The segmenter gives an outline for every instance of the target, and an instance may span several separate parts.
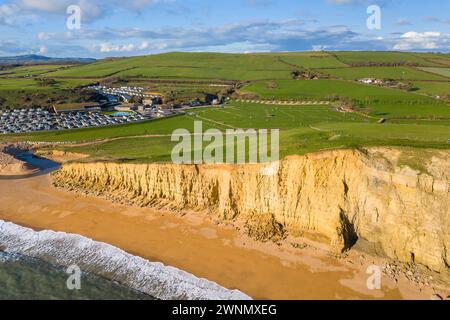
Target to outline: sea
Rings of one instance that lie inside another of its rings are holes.
[[[8,253],[0,251],[0,300],[154,300],[154,298],[148,295],[136,291],[112,281],[89,273],[81,273],[80,284],[80,288],[68,288],[67,282],[72,273],[66,273],[67,269],[61,266],[57,266],[41,260],[18,254]]]

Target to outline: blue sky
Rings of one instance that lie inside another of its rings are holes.
[[[57,57],[104,57],[140,55],[173,51],[258,52],[269,51],[342,50],[382,50],[450,52],[450,1],[446,0],[292,0],[231,0],[225,1],[194,0],[0,0],[0,55],[4,56],[34,53]],[[66,10],[71,4],[81,7],[81,29],[69,30],[66,23],[68,16]],[[367,29],[368,5],[379,5],[381,12],[381,29]]]

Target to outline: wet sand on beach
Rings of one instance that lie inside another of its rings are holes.
[[[337,259],[323,250],[307,247],[303,249],[295,248],[287,242],[280,244],[256,242],[234,229],[222,224],[218,225],[202,214],[187,213],[183,216],[172,213],[156,211],[151,209],[119,205],[106,200],[59,190],[53,187],[48,174],[27,179],[17,180],[0,180],[0,219],[38,230],[48,229],[80,234],[95,240],[109,243],[135,255],[179,268],[200,277],[208,279],[230,289],[238,289],[256,299],[429,299],[432,292],[428,289],[421,291],[405,281],[401,281],[397,284],[384,276],[382,290],[369,290],[366,284],[368,276],[366,272],[368,266],[374,262],[370,259],[359,259],[359,254],[353,253],[344,259]]]

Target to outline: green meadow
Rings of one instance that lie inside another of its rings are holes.
[[[364,78],[387,79],[391,79],[407,81],[416,80],[427,80],[446,81],[450,81],[450,79],[446,78],[444,74],[441,75],[423,71],[414,68],[404,67],[357,67],[351,68],[322,69],[318,70],[319,72],[347,80],[356,80]]]
[[[426,122],[403,120],[393,123],[378,124],[376,120],[357,114],[335,112],[332,106],[307,105],[301,106],[251,104],[232,101],[223,108],[199,109],[192,110],[185,115],[172,118],[119,126],[90,129],[83,129],[61,132],[46,132],[34,134],[26,134],[2,138],[9,140],[58,141],[89,142],[78,146],[61,146],[57,148],[72,152],[81,152],[89,155],[89,160],[109,160],[143,162],[170,161],[172,147],[178,142],[171,141],[170,134],[177,129],[186,129],[193,134],[195,121],[202,121],[204,131],[215,128],[224,132],[228,129],[280,129],[280,156],[305,153],[336,148],[356,148],[370,146],[406,146],[424,148],[448,148],[448,140],[450,136],[450,122],[434,122],[430,120]]]
[[[436,96],[442,96],[442,97],[450,95],[450,82],[438,82],[432,81],[434,82],[420,81],[413,81],[412,84],[413,90],[418,93],[426,94]]]
[[[241,84],[238,94],[246,94],[265,100],[331,101],[329,105],[280,105],[228,102],[224,108],[216,107],[192,109],[181,115],[165,119],[108,127],[52,132],[45,132],[0,136],[0,141],[25,141],[68,142],[74,144],[57,147],[61,149],[89,154],[89,160],[97,159],[140,162],[169,161],[172,148],[176,144],[169,138],[174,130],[183,128],[193,132],[195,121],[202,121],[204,131],[215,128],[224,132],[228,129],[280,129],[280,147],[281,155],[299,154],[336,148],[358,148],[370,146],[389,146],[448,149],[450,136],[450,103],[434,98],[438,95],[444,97],[450,93],[450,84],[445,63],[450,62],[449,55],[388,52],[296,52],[288,53],[232,54],[202,53],[172,53],[148,56],[104,60],[84,65],[49,68],[45,66],[21,67],[2,71],[21,75],[30,72],[55,79],[56,83],[50,86],[41,86],[36,78],[12,78],[0,73],[0,97],[7,97],[5,105],[17,107],[23,102],[18,98],[25,93],[41,97],[65,96],[74,88],[104,79],[111,76],[121,76],[118,85],[140,85],[153,92],[175,93],[186,99],[201,97],[207,92],[218,92],[224,87],[220,84],[232,80]],[[401,90],[361,84],[352,80],[366,77],[375,78],[391,78],[413,83],[411,92]],[[336,79],[322,80],[293,80],[290,73],[301,68],[305,68],[332,75]],[[336,105],[339,98],[347,98],[360,105],[360,111],[351,113],[338,112]],[[350,66],[369,62],[376,65],[370,66]],[[377,123],[381,118],[386,119],[384,124]]]
[[[347,67],[347,65],[339,60],[334,56],[330,54],[322,52],[314,52],[312,53],[287,53],[279,55],[279,59],[284,62],[291,64],[295,66],[306,68],[330,68]]]
[[[41,86],[38,81],[34,78],[11,78],[13,79],[0,78],[0,93],[3,91],[14,90],[31,91],[29,92],[38,91],[45,91],[57,89],[70,89],[75,87],[89,84],[95,81],[91,79],[57,79],[55,85],[45,86]]]
[[[49,74],[50,77],[104,77],[114,75],[129,77],[158,78],[209,79],[238,80],[277,79],[288,79],[291,72],[294,68],[278,60],[276,56],[257,55],[247,54],[243,55],[233,54],[201,53],[169,53],[159,55],[136,57],[125,59],[100,61],[87,65],[54,72]]]
[[[266,99],[278,99],[319,100],[321,99],[326,100],[336,96],[349,98],[359,103],[368,114],[382,118],[425,118],[432,119],[443,118],[450,119],[450,107],[445,103],[439,101],[433,98],[422,95],[388,88],[366,85],[348,81],[332,80],[299,80],[297,81],[261,81],[253,83],[244,88],[244,92],[253,92]]]
[[[61,65],[32,65],[30,66],[25,66],[17,67],[12,69],[8,69],[1,71],[0,72],[0,77],[23,77],[37,75],[42,75],[59,69],[63,69],[71,66]]]
[[[431,73],[432,73],[440,75],[444,77],[450,78],[450,67],[448,68],[434,68],[430,67],[428,68],[422,68],[420,69]]]
[[[409,64],[427,67],[428,66],[441,66],[442,61],[446,62],[450,62],[450,58],[445,55],[438,55],[432,56],[427,54],[400,52],[359,51],[352,51],[350,52],[338,52],[334,53],[337,59],[346,64],[350,65],[364,63],[377,63],[381,64],[385,63],[394,64]],[[433,58],[439,57],[440,62],[433,60]]]
[[[251,83],[243,89],[244,91],[255,92],[265,98],[281,99],[285,98],[325,100],[329,97],[336,96],[343,96],[359,100],[396,101],[415,100],[420,100],[432,102],[432,98],[418,96],[411,93],[398,90],[362,84],[350,81],[332,80],[290,80],[282,81],[278,80],[276,81],[260,81]]]
[[[33,106],[47,106],[52,103],[49,101],[60,101],[73,102],[79,100],[79,95],[73,91],[73,88],[92,83],[94,79],[57,79],[54,85],[41,86],[36,78],[0,78],[0,108],[4,107],[15,108],[25,108]]]
[[[349,67],[352,63],[372,62],[377,63],[396,63],[405,64],[410,63],[426,67],[441,66],[440,64],[426,60],[427,56],[422,56],[418,54],[387,52],[344,52],[340,53],[312,52],[304,53],[278,53],[256,54],[230,54],[208,53],[173,53],[118,59],[109,59],[82,66],[77,66],[48,73],[48,77],[100,77],[115,76],[149,78],[204,79],[241,80],[288,79],[291,72],[299,68],[320,69]],[[417,80],[442,79],[439,75],[435,75],[408,68],[393,70],[385,70],[381,69],[373,71],[389,77],[392,73],[394,78],[401,77],[405,73],[405,77]],[[359,71],[355,70],[356,74],[371,74],[363,69]],[[446,56],[438,56],[447,61]],[[356,77],[347,74],[352,79]],[[341,72],[347,72],[343,68]]]

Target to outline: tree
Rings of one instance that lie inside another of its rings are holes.
[[[38,84],[40,86],[53,86],[57,84],[57,81],[55,79],[47,78],[37,78]]]
[[[296,71],[291,72],[291,75],[292,79],[296,80],[300,78],[301,74],[302,73],[298,70],[294,70]]]

